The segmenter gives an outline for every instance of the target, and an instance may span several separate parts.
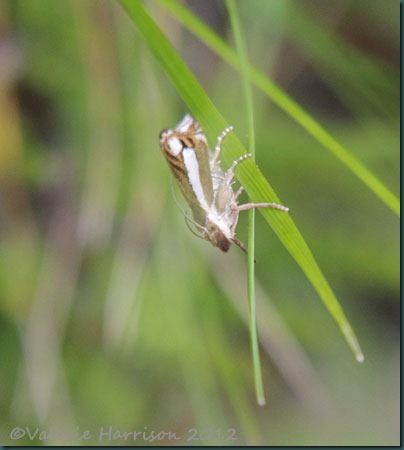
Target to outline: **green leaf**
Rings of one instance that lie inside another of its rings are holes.
[[[195,77],[187,67],[166,37],[145,10],[140,0],[120,0],[122,4],[144,38],[150,49],[166,72],[171,81],[186,104],[205,130],[217,135],[228,125],[202,88]],[[300,266],[320,296],[324,304],[337,323],[349,346],[360,363],[364,360],[363,355],[354,333],[338,301],[316,262],[311,252],[292,219],[290,214],[269,209],[260,209],[261,213],[289,252]],[[248,159],[236,168],[236,175],[253,202],[272,202],[281,203],[274,191],[253,161]],[[223,144],[223,159],[228,164],[243,154],[247,153],[236,134],[232,133],[228,136]]]
[[[290,116],[338,159],[372,191],[381,200],[400,217],[400,201],[382,182],[324,128],[274,83],[257,69],[250,65],[249,70],[251,80],[255,86]],[[235,52],[218,36],[198,18],[178,2],[171,0],[158,0],[162,5],[187,28],[231,66],[239,70],[239,61]]]
[[[255,209],[249,210],[248,233],[248,272],[247,272],[249,308],[250,334],[256,396],[258,405],[262,406],[266,405],[259,351],[256,309],[255,286]],[[248,127],[249,140],[248,147],[254,161],[255,159],[255,140],[254,123],[253,98],[248,71],[248,65],[247,52],[242,34],[240,22],[238,15],[236,4],[234,0],[227,0],[226,3],[231,23],[236,44],[237,51],[240,63],[243,86],[246,120]]]

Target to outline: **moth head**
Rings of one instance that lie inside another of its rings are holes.
[[[160,133],[159,139],[161,148],[163,148],[172,140],[175,135],[175,131],[171,129],[167,128],[168,129],[163,129]]]
[[[205,237],[211,242],[213,246],[217,247],[224,252],[228,251],[230,247],[232,242],[224,233],[219,227],[219,226],[213,223],[209,223],[206,227],[205,232]]]

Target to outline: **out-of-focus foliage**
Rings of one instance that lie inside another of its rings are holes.
[[[205,445],[396,445],[399,441],[399,225],[397,217],[343,166],[256,90],[255,95],[257,162],[293,216],[347,312],[363,348],[366,362],[358,366],[306,278],[258,215],[256,257],[258,314],[268,406],[263,410],[255,407],[247,323],[244,256],[234,248],[226,255],[190,234],[172,197],[169,172],[157,146],[160,129],[176,124],[186,110],[118,3],[105,0],[4,0],[0,1],[0,335],[0,435],[2,444]],[[399,1],[387,0],[250,0],[239,4],[250,61],[271,77],[374,172],[397,195],[399,191]],[[153,1],[149,9],[240,137],[247,131],[240,103],[241,76],[220,61]],[[224,38],[231,35],[223,2],[203,0],[186,3]],[[237,236],[246,238],[246,217],[241,217]]]

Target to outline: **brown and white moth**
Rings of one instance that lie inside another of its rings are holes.
[[[191,115],[187,114],[174,129],[165,129],[160,134],[160,143],[161,149],[167,161],[192,212],[193,220],[189,219],[194,225],[203,238],[210,241],[212,245],[227,253],[232,242],[239,246],[243,251],[247,252],[245,245],[234,236],[240,211],[258,208],[273,208],[283,211],[289,211],[287,207],[274,203],[247,203],[240,206],[237,201],[243,190],[241,186],[235,194],[232,188],[235,167],[241,162],[250,157],[252,154],[247,154],[237,159],[225,173],[221,168],[219,158],[222,140],[233,128],[229,127],[224,130],[217,139],[217,143],[213,155],[209,149],[207,140],[199,124]]]

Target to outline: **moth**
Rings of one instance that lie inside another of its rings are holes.
[[[164,129],[160,134],[160,146],[173,174],[192,213],[192,218],[186,217],[195,227],[199,235],[224,252],[228,251],[233,242],[247,254],[246,246],[236,238],[235,233],[240,211],[261,208],[273,208],[283,211],[289,211],[287,207],[274,203],[254,203],[238,204],[238,199],[243,190],[242,186],[234,193],[233,188],[234,170],[238,164],[250,157],[252,154],[246,154],[234,161],[227,171],[222,170],[219,159],[224,137],[233,130],[231,126],[227,128],[218,136],[214,153],[210,151],[207,140],[199,124],[191,115],[187,114],[174,129]]]

